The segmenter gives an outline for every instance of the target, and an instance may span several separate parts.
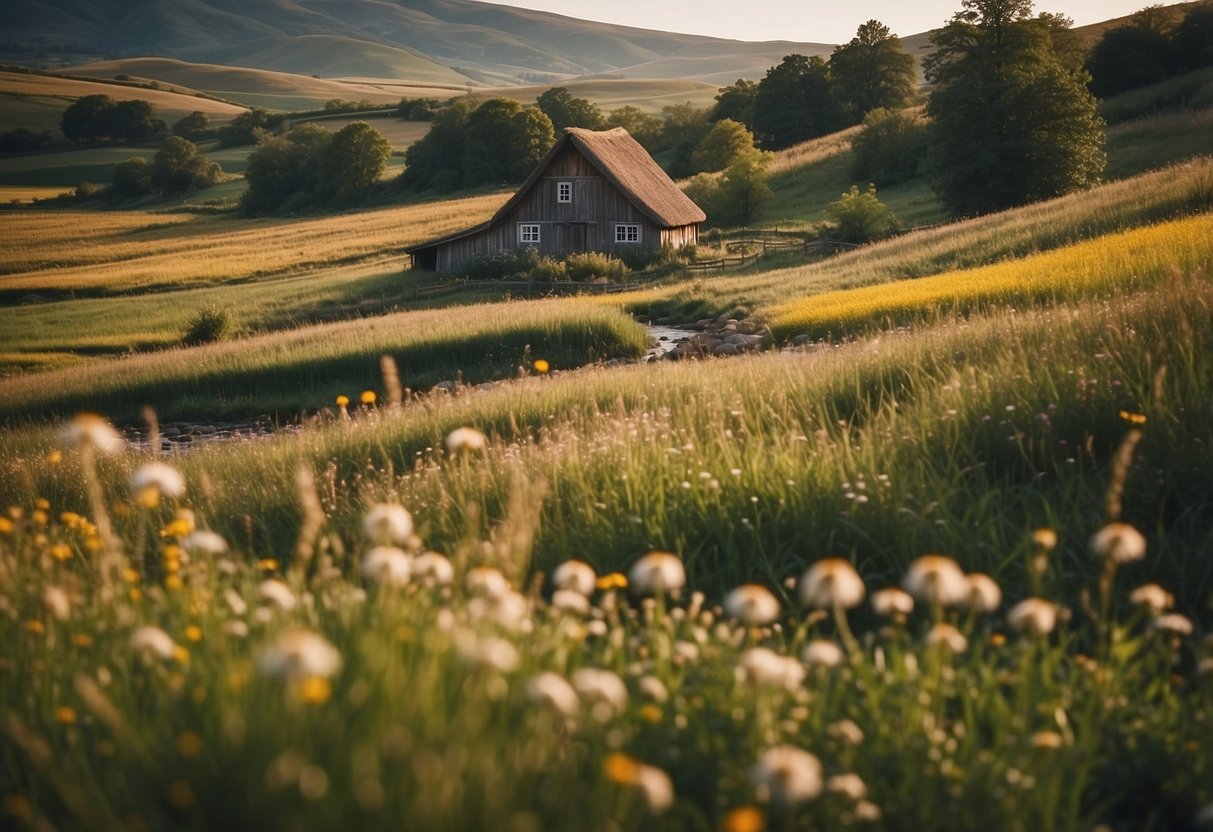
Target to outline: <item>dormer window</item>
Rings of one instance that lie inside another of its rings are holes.
[[[573,183],[569,181],[560,181],[556,183],[557,199],[557,203],[571,203],[573,194]]]

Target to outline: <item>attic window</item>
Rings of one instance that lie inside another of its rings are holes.
[[[571,203],[573,194],[572,182],[566,181],[557,182],[557,203]]]
[[[519,240],[520,244],[536,244],[540,243],[540,225],[536,224],[519,224]]]
[[[617,224],[615,227],[615,243],[636,243],[640,242],[640,226],[637,224]]]

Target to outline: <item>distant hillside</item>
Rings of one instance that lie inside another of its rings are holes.
[[[33,48],[69,44],[113,57],[154,55],[331,77],[405,78],[434,83],[544,83],[598,74],[690,78],[716,84],[740,77],[760,77],[764,70],[788,53],[825,54],[830,44],[779,42],[757,44],[584,21],[560,15],[464,0],[119,0],[23,0],[6,13],[4,41]]]

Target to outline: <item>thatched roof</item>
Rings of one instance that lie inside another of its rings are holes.
[[[566,128],[564,133],[511,199],[494,216],[491,222],[504,218],[523,198],[534,182],[543,176],[552,161],[569,142],[602,173],[604,177],[623,193],[637,209],[657,225],[667,228],[696,224],[706,221],[706,215],[691,199],[684,194],[649,154],[624,128],[596,131],[580,128]]]
[[[697,224],[706,221],[706,215],[690,198],[685,195],[639,143],[624,128],[596,131],[579,128],[566,128],[564,133],[517,191],[489,220],[474,227],[411,247],[407,251],[411,253],[478,233],[504,219],[524,198],[535,182],[544,175],[553,159],[570,143],[588,160],[643,214],[657,225],[666,228]]]

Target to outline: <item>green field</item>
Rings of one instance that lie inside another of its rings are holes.
[[[0,817],[5,828],[390,829],[624,830],[1199,830],[1213,811],[1213,164],[1204,107],[1177,107],[1170,86],[1150,106],[1133,99],[1110,132],[1108,181],[1058,199],[950,223],[923,180],[879,192],[906,222],[932,226],[830,257],[782,253],[724,275],[671,274],[628,293],[535,299],[457,293],[423,299],[416,290],[434,276],[403,271],[405,247],[488,218],[508,196],[503,191],[328,215],[250,219],[162,204],[128,211],[13,209],[0,225]],[[790,149],[774,161],[776,199],[762,224],[809,230],[850,181],[847,134]],[[745,356],[639,363],[649,337],[637,319],[662,316],[688,326],[735,317],[763,336],[763,349]],[[261,416],[290,427],[268,437],[150,448],[135,430]],[[182,346],[191,319],[224,309],[236,331],[213,344]],[[105,151],[76,151],[60,167],[114,163]],[[0,171],[49,178],[54,166]]]

